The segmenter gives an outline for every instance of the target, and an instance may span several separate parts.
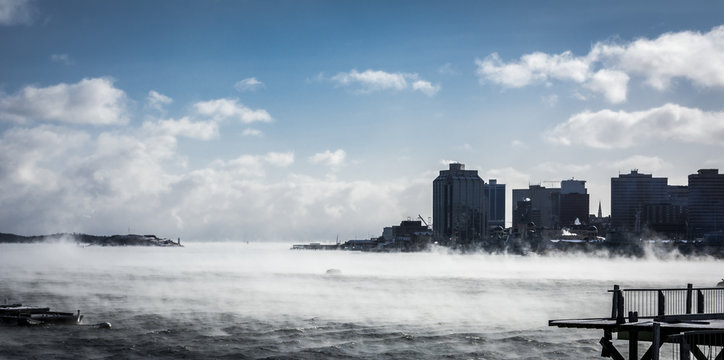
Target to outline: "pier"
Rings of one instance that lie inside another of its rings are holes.
[[[548,325],[563,328],[597,329],[603,331],[603,336],[599,342],[602,347],[601,356],[618,360],[657,360],[667,358],[685,360],[724,359],[724,288],[695,288],[689,283],[686,288],[638,289],[621,289],[617,284],[609,291],[612,297],[611,316],[604,318],[550,320]],[[627,345],[626,358],[619,350],[614,342],[614,333],[619,344]],[[671,344],[671,353],[662,354],[661,347],[665,344]],[[639,352],[646,348],[640,358]]]

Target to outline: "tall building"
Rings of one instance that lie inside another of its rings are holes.
[[[682,238],[686,236],[687,230],[686,223],[687,219],[688,199],[688,187],[680,185],[668,185],[666,190],[667,194],[667,200],[663,203],[651,203],[644,205],[642,215],[642,225],[645,225],[648,229],[667,237],[671,239]]]
[[[638,170],[633,170],[628,174],[621,174],[616,178],[611,178],[611,226],[617,230],[626,231],[641,231],[643,223],[645,225],[645,209],[646,205],[669,203],[667,178],[656,178],[649,174],[638,173]]]
[[[445,241],[452,238],[460,242],[467,242],[479,240],[486,234],[487,227],[486,206],[483,188],[484,183],[475,170],[465,170],[464,164],[456,163],[451,163],[448,170],[441,170],[439,175],[433,182],[433,237],[439,241]]]
[[[505,228],[505,184],[498,184],[496,179],[489,179],[488,184],[484,184],[484,191],[487,203],[487,211],[488,229],[499,226]]]
[[[515,215],[521,200],[530,199],[530,204],[525,204],[530,207],[530,214],[537,214],[533,218],[539,221],[534,221],[537,226],[551,229],[560,228],[559,212],[560,196],[561,188],[548,188],[538,185],[529,185],[529,189],[513,189],[513,211]],[[514,228],[519,228],[521,216],[514,216],[513,223]]]
[[[561,181],[560,208],[560,226],[566,226],[573,225],[577,218],[581,224],[588,223],[589,215],[589,195],[585,186],[585,181],[581,180],[575,180],[574,179]]]
[[[688,176],[688,219],[690,235],[694,237],[701,237],[708,233],[719,231],[724,229],[724,174],[719,174],[718,169],[700,169],[697,174],[692,174]]]

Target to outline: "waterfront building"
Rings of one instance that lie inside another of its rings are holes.
[[[667,190],[668,197],[669,201],[672,205],[679,206],[683,208],[688,208],[688,186],[684,185],[668,185]]]
[[[705,234],[719,231],[724,229],[724,174],[719,174],[718,169],[701,169],[695,174],[688,175],[688,219],[690,235],[695,238],[703,237]]]
[[[464,164],[456,163],[451,163],[448,170],[441,170],[438,177],[433,181],[433,232],[435,240],[446,242],[450,240],[461,242],[469,242],[482,239],[487,229],[486,203],[483,189],[484,182],[475,170],[465,170]]]
[[[513,231],[520,234],[525,233],[528,229],[528,225],[532,223],[538,225],[541,221],[541,215],[540,210],[534,208],[530,198],[524,198],[515,202],[513,213]]]
[[[569,226],[574,224],[577,218],[582,225],[588,223],[589,213],[589,195],[585,186],[585,180],[563,180],[561,183],[560,206],[560,215],[559,217],[561,226]]]
[[[653,231],[663,236],[670,238],[682,238],[686,236],[686,207],[669,203],[660,203],[658,204],[644,204],[642,214],[642,224],[644,224],[646,229]]]
[[[530,207],[530,214],[537,214],[532,217],[538,221],[532,221],[539,227],[550,229],[556,229],[560,227],[560,222],[559,218],[560,210],[560,188],[547,188],[540,185],[529,185],[529,189],[513,189],[513,195],[514,215],[521,200],[529,199],[530,203],[525,205]],[[520,224],[520,216],[514,216],[513,223],[513,227],[517,228],[521,225],[527,224]]]
[[[611,226],[616,229],[622,231],[642,231],[642,226],[645,222],[644,213],[646,205],[655,204],[665,204],[669,203],[667,178],[658,178],[654,177],[650,174],[639,173],[638,170],[633,170],[628,174],[621,174],[616,178],[611,178]]]
[[[498,226],[505,228],[505,184],[499,184],[496,179],[489,179],[488,184],[484,184],[484,191],[487,203],[487,211],[488,229],[496,228]]]
[[[662,203],[651,203],[644,205],[642,215],[642,223],[647,228],[663,236],[674,239],[686,237],[687,229],[686,224],[687,220],[688,198],[688,187],[684,185],[668,185],[666,190],[667,194],[666,202]]]

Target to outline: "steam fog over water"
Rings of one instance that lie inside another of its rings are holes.
[[[547,328],[548,319],[607,316],[611,312],[608,291],[615,283],[625,287],[684,286],[714,286],[722,275],[721,263],[709,258],[619,259],[588,255],[533,256],[453,254],[441,249],[423,253],[366,253],[331,251],[290,251],[290,244],[192,243],[180,248],[110,247],[85,247],[63,244],[0,244],[0,298],[67,312],[81,309],[87,323],[112,322],[110,331],[87,327],[0,327],[0,358],[220,358],[438,358],[443,357],[493,359],[557,358],[562,359],[597,358],[599,332]],[[327,274],[328,269],[340,269],[340,274]]]

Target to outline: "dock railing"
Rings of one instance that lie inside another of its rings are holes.
[[[715,314],[724,313],[724,288],[719,287],[707,288],[695,288],[689,283],[686,288],[638,289],[620,289],[619,285],[614,285],[614,289],[608,291],[612,293],[612,319],[616,319],[618,323],[624,323],[626,317],[647,318],[653,318],[674,315],[703,314]]]

